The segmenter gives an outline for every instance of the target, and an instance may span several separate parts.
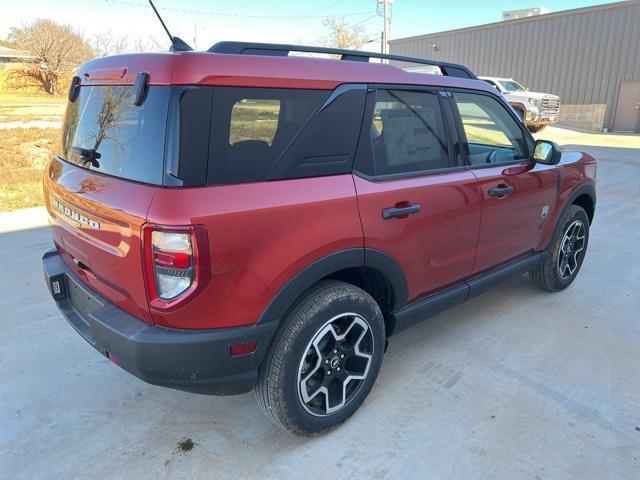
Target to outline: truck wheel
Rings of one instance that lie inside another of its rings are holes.
[[[550,291],[562,290],[570,285],[578,274],[586,254],[589,237],[589,219],[584,209],[576,205],[572,205],[568,211],[560,221],[560,225],[546,251],[546,258],[534,269],[529,272],[530,279],[540,288]]]
[[[379,307],[372,297],[360,288],[338,281],[323,281],[299,300],[285,318],[260,369],[259,379],[255,389],[256,398],[264,413],[279,426],[295,434],[308,436],[322,433],[343,422],[359,408],[373,386],[381,366],[385,347],[385,330],[383,317]]]
[[[546,126],[547,125],[532,125],[527,127],[531,133],[536,133],[543,130]]]

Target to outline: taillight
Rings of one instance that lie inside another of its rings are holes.
[[[143,232],[146,286],[150,304],[154,308],[166,310],[176,308],[194,296],[198,291],[202,290],[210,278],[210,260],[208,239],[205,227],[200,225],[181,227],[169,227],[154,225],[145,225]]]

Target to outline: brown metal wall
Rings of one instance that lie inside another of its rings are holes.
[[[395,40],[390,43],[391,53],[448,61],[466,65],[479,76],[513,77],[531,90],[557,94],[565,104],[607,104],[604,126],[612,129],[619,86],[624,80],[640,80],[640,1],[634,0],[523,19],[501,22],[464,29]],[[437,44],[440,50],[436,51],[429,44]]]

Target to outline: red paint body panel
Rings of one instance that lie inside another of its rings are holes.
[[[220,54],[203,52],[184,52],[180,53],[133,54],[104,57],[85,63],[76,73],[81,79],[81,85],[121,84],[126,85],[134,84],[136,73],[149,72],[149,85],[207,85],[287,88],[332,89],[344,83],[387,83],[467,88],[494,92],[493,87],[482,81],[443,76],[408,72],[391,65],[353,61],[337,61],[328,59],[301,57],[282,57]],[[94,81],[90,80],[92,74],[125,68],[127,73],[119,80],[102,78]]]
[[[480,201],[474,176],[468,171],[460,170],[454,172],[391,180],[372,182],[356,176],[355,181],[365,237],[365,246],[383,251],[399,262],[407,277],[409,302],[464,279],[472,273],[475,259],[475,249],[480,227]],[[402,202],[421,205],[421,212],[404,218],[382,219],[382,210]]]
[[[543,233],[543,226],[557,218],[556,192],[557,182],[556,167],[525,162],[520,165],[500,166],[480,168],[471,170],[478,180],[478,191],[482,204],[482,215],[480,233],[476,253],[476,264],[472,273],[480,273],[536,249],[540,244]],[[513,194],[503,197],[490,197],[488,191],[494,186],[511,185],[514,189]],[[542,210],[546,205],[549,209],[548,215],[542,219]]]
[[[149,311],[144,284],[142,264],[141,226],[145,223],[148,209],[159,188],[124,180],[90,171],[54,158],[47,167],[44,178],[45,200],[50,217],[53,239],[68,265],[93,289],[122,309],[140,318],[150,321]],[[79,225],[62,212],[54,203],[54,199],[62,203],[72,211],[100,223],[100,230],[85,225]],[[86,269],[78,268],[76,261],[86,265]]]
[[[544,250],[551,239],[555,225],[556,224],[563,209],[567,204],[574,192],[580,187],[584,185],[591,185],[595,189],[597,166],[596,160],[588,154],[579,152],[565,150],[562,153],[562,159],[559,165],[556,167],[559,174],[560,183],[557,189],[558,193],[555,198],[555,207],[550,219],[546,223],[542,231],[536,250]]]
[[[562,209],[577,187],[595,182],[595,161],[586,154],[564,152],[561,164],[555,167],[531,164],[452,171],[418,177],[373,181],[349,174],[312,178],[203,187],[170,188],[141,184],[96,173],[53,158],[45,173],[45,196],[55,242],[69,266],[97,292],[118,307],[148,322],[183,329],[206,329],[255,324],[272,298],[293,276],[314,261],[337,251],[365,246],[386,252],[401,266],[407,280],[409,303],[532,250],[545,249]],[[493,92],[491,85],[477,81],[407,72],[389,65],[319,59],[232,55],[190,52],[115,56],[98,59],[84,65],[77,71],[83,85],[133,84],[137,73],[147,71],[152,85],[183,85],[196,84],[257,87],[331,89],[346,83],[376,83],[463,87]],[[203,290],[169,312],[149,307],[144,281],[141,230],[146,223],[168,226],[202,225],[206,228],[210,254],[210,278]],[[382,219],[382,210],[404,202],[421,204],[421,212],[404,218]],[[488,197],[488,189],[502,183],[514,185],[515,194],[501,199]],[[72,221],[65,209],[100,223],[100,230]],[[549,215],[543,220],[540,213],[543,206],[549,205]],[[52,200],[63,202],[62,211]]]
[[[137,73],[142,72],[150,73],[149,85],[170,85],[175,64],[180,54],[166,53],[159,53],[153,54],[145,53],[113,56],[97,58],[84,64],[76,71],[76,75],[81,78],[81,85],[132,85],[135,81]],[[105,78],[104,71],[119,71],[124,69],[124,73],[121,78]]]
[[[255,323],[272,296],[295,274],[315,260],[334,252],[363,245],[362,232],[352,175],[339,175],[325,177],[196,188],[160,189],[149,211],[148,222],[166,225],[202,224],[206,227],[210,241],[212,278],[204,291],[178,310],[168,313],[152,310],[155,322],[171,327],[194,328],[227,327]]]

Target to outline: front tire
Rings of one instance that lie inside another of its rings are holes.
[[[295,434],[308,436],[323,433],[345,421],[359,408],[373,386],[381,366],[385,345],[385,328],[381,310],[373,298],[363,290],[350,284],[336,281],[323,281],[300,299],[285,318],[261,367],[258,383],[255,389],[256,398],[263,412],[279,426]]]
[[[575,279],[585,258],[589,237],[589,219],[584,209],[576,205],[572,205],[568,211],[560,220],[560,224],[546,252],[546,258],[535,268],[529,272],[530,279],[540,288],[550,291],[557,291],[568,287]]]
[[[528,128],[530,132],[535,133],[542,131],[546,126],[547,125],[532,125],[527,127]]]

